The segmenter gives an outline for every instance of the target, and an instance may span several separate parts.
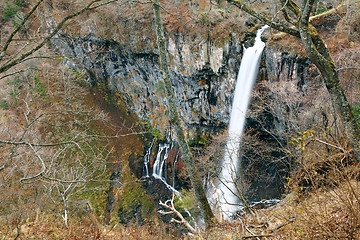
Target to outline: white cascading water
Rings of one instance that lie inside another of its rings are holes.
[[[168,144],[161,144],[163,143],[159,144],[159,149],[157,154],[156,159],[153,165],[153,173],[152,175],[156,178],[160,179],[164,179],[163,173],[164,165],[165,164],[166,164],[167,159],[170,148],[170,145]]]
[[[170,191],[176,194],[178,193],[178,191],[170,185],[167,182],[164,176],[163,177],[164,169],[166,169],[166,164],[169,152],[169,151],[171,148],[170,144],[164,143],[165,144],[160,143],[159,146],[158,152],[156,158],[156,159],[153,165],[153,172],[152,176],[157,179],[161,180],[166,186]]]
[[[164,168],[166,172],[166,164],[168,157],[169,152],[171,148],[171,144],[163,143],[165,144],[160,143],[159,146],[158,152],[153,167],[153,172],[152,176],[155,178],[160,179],[170,191],[179,196],[179,200],[182,201],[182,200],[180,193],[174,188],[174,184],[173,182],[173,186],[169,185],[163,175],[164,170]],[[185,208],[183,209],[194,222],[195,228],[199,228],[198,227],[193,217],[189,211]],[[178,159],[179,151],[174,162],[174,174],[175,174],[175,170],[175,165]],[[175,175],[174,176],[173,179],[175,182]]]
[[[147,150],[145,155],[144,158],[143,163],[144,161],[144,173],[145,177],[149,177],[149,164],[150,158],[152,151],[153,146],[155,141],[155,137],[152,141],[152,142],[150,146]]]
[[[234,193],[237,193],[236,186],[235,184],[237,180],[239,164],[240,164],[239,155],[238,157],[241,137],[244,128],[246,115],[254,83],[256,82],[262,52],[265,46],[265,43],[261,41],[261,35],[268,26],[263,26],[257,33],[255,40],[254,46],[249,48],[245,49],[238,75],[230,119],[229,127],[228,140],[219,178],[220,180],[216,188],[222,212],[225,219],[230,219],[239,207],[239,200]]]

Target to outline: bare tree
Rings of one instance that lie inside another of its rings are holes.
[[[74,83],[75,74],[63,66],[59,72],[55,72],[56,67],[50,65],[47,70],[42,68],[44,76],[39,70],[21,74],[16,78],[5,85],[14,93],[7,98],[8,110],[0,109],[0,183],[0,223],[6,225],[21,225],[23,219],[33,217],[37,208],[46,210],[55,206],[56,212],[60,211],[66,226],[75,202],[91,201],[90,192],[104,193],[109,181],[109,167],[115,158],[112,140],[135,134],[144,134],[130,130],[130,134],[119,134],[124,131],[121,127],[112,125],[107,115],[97,108],[87,105],[81,99],[86,96],[86,90]],[[63,79],[59,78],[47,84],[44,79],[49,79],[52,74],[65,77]],[[115,135],[104,135],[105,126],[110,126]],[[101,125],[103,130],[96,130]],[[4,110],[7,115],[2,115]]]
[[[175,194],[173,194],[171,199],[167,200],[165,203],[160,200],[159,205],[167,209],[167,211],[161,210],[157,211],[162,215],[175,214],[177,218],[181,219],[180,220],[173,218],[172,217],[171,222],[173,222],[184,225],[190,232],[195,234],[198,233],[198,229],[197,231],[184,217],[175,207],[174,202]]]
[[[119,0],[93,0],[85,2],[85,6],[84,6],[77,11],[66,16],[58,23],[46,34],[40,37],[30,36],[26,39],[17,39],[15,38],[30,20],[32,18],[36,16],[36,11],[39,7],[45,0],[38,0],[34,6],[31,9],[22,19],[12,31],[6,38],[4,44],[1,44],[0,57],[0,73],[4,73],[19,64],[33,58],[32,55],[43,47],[51,39],[64,27],[65,23],[74,18],[87,11],[90,11],[105,5],[118,1]],[[0,79],[13,74],[14,73],[9,73],[4,76],[0,77]],[[16,46],[16,50],[12,49],[10,52],[10,48]],[[23,71],[23,69],[14,72]]]

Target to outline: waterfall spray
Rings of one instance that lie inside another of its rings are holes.
[[[229,126],[228,140],[223,161],[221,167],[221,171],[216,189],[219,195],[220,206],[225,219],[230,219],[231,217],[236,211],[238,209],[239,199],[236,195],[237,193],[236,182],[238,182],[240,160],[239,155],[239,148],[242,134],[244,129],[246,113],[249,103],[253,86],[257,78],[262,52],[265,46],[265,43],[261,41],[261,33],[269,26],[263,26],[257,33],[254,46],[249,48],[245,49],[238,75],[233,102]]]

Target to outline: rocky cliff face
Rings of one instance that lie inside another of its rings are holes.
[[[168,49],[172,71],[172,81],[180,111],[180,115],[189,138],[193,138],[216,134],[228,124],[233,88],[236,77],[236,71],[239,65],[239,56],[242,50],[237,40],[231,41],[223,47],[210,46],[205,42],[189,42],[178,36],[173,39],[168,39]],[[160,80],[160,73],[156,51],[136,53],[130,51],[124,46],[109,40],[100,40],[90,35],[83,38],[71,39],[63,35],[53,42],[53,47],[63,56],[66,63],[78,72],[84,74],[91,84],[104,84],[112,90],[123,94],[131,109],[135,111],[142,120],[164,133],[169,129],[166,119],[166,109],[163,85]]]
[[[282,50],[275,46],[270,45],[265,48],[264,55],[264,80],[258,85],[263,88],[263,93],[266,97],[261,99],[268,98],[266,105],[273,116],[273,121],[268,123],[269,124],[273,125],[274,134],[282,139],[286,140],[286,131],[300,131],[299,126],[295,126],[291,124],[299,125],[298,118],[303,116],[302,123],[306,122],[306,118],[303,114],[311,108],[313,108],[315,103],[309,102],[309,96],[314,94],[317,91],[321,84],[318,71],[308,58]]]
[[[308,58],[290,53],[282,50],[276,47],[270,45],[265,49],[264,54],[265,66],[267,75],[266,78],[268,81],[277,82],[284,82],[297,81],[297,86],[299,91],[306,91],[306,90],[311,79],[317,76],[317,72],[308,70],[314,67],[310,60]]]

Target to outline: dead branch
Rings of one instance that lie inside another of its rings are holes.
[[[278,225],[272,230],[270,231],[274,232],[274,231],[279,229],[295,221],[296,219],[297,218],[293,218],[291,219],[290,219],[286,222],[282,223]]]
[[[198,231],[190,225],[190,224],[183,216],[179,211],[177,211],[174,205],[174,200],[175,194],[173,194],[172,199],[167,200],[164,204],[161,200],[160,200],[159,204],[167,209],[169,209],[169,211],[159,210],[158,212],[161,214],[166,215],[171,214],[175,214],[181,220],[178,220],[174,218],[171,219],[171,222],[173,222],[184,225],[190,232],[195,234],[199,232]]]
[[[216,202],[216,206],[217,204],[216,208],[218,211],[219,212],[218,217],[219,222],[223,222],[223,217],[220,205],[219,195],[218,195],[215,185],[211,179],[210,181],[209,181],[213,189],[214,193],[215,200]]]

